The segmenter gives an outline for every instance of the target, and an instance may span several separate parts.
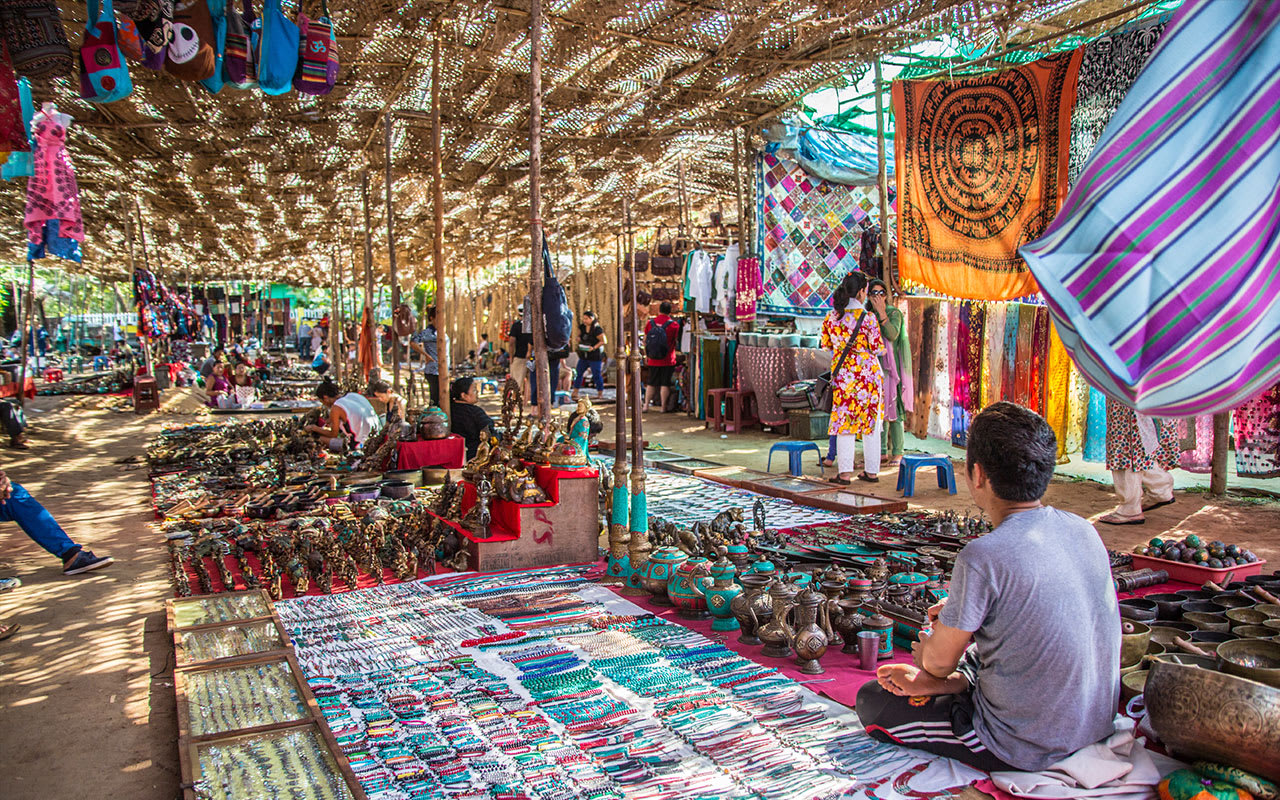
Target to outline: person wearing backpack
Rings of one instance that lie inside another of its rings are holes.
[[[648,322],[645,329],[645,341],[646,365],[649,370],[644,399],[643,408],[647,411],[656,394],[660,402],[660,410],[665,413],[670,393],[670,388],[675,369],[677,352],[679,347],[679,323],[671,318],[672,304],[664,300],[659,307],[659,314]]]

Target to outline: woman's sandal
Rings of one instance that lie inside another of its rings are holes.
[[[0,626],[0,641],[7,639],[14,635],[20,628],[20,624],[13,624]]]
[[[872,476],[864,471],[859,473],[857,477],[858,480],[871,483],[878,483],[879,481],[878,476]]]
[[[852,480],[848,479],[841,478],[837,476],[827,480],[838,485],[844,486],[848,486],[852,485]]]
[[[1140,525],[1145,524],[1145,517],[1125,517],[1113,512],[1102,517],[1098,521],[1101,523],[1112,525]]]

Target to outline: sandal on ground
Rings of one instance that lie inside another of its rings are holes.
[[[1174,503],[1175,499],[1171,497],[1168,500],[1156,501],[1142,506],[1143,512],[1148,512]]]
[[[835,484],[843,486],[848,486],[852,484],[852,480],[835,476],[836,477],[829,478],[828,481]]]
[[[1140,525],[1145,524],[1145,517],[1125,517],[1113,512],[1102,517],[1098,521],[1105,524],[1112,525]]]
[[[13,624],[0,626],[0,641],[7,639],[14,635],[20,628],[20,624]]]
[[[878,475],[874,476],[868,474],[867,472],[863,471],[856,476],[858,480],[870,483],[878,483],[879,481]]]

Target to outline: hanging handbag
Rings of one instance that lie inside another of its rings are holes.
[[[28,79],[24,77],[17,82],[16,88],[20,110],[19,127],[18,132],[22,137],[22,146],[25,150],[14,149],[9,155],[8,160],[0,170],[0,176],[5,180],[12,180],[22,177],[32,177],[34,173],[34,157],[31,151],[30,139],[31,135],[30,128],[34,113],[33,102]],[[8,62],[4,59],[3,44],[0,42],[0,60],[4,61],[6,71]],[[16,142],[9,142],[10,146],[16,145]]]
[[[214,72],[212,76],[201,80],[201,84],[210,92],[216,94],[223,88],[225,81],[224,61],[227,31],[227,15],[226,0],[207,0],[213,26],[214,34],[213,40],[215,60]]]
[[[634,267],[637,272],[644,272],[648,270],[650,265],[649,253],[645,251],[640,251],[632,253],[630,252],[624,254],[624,268],[628,267],[626,259],[629,256],[634,262]]]
[[[169,43],[172,37],[173,9],[173,0],[139,0],[132,14],[132,18],[141,42],[141,62],[146,67],[156,71],[164,69]]]
[[[281,0],[264,0],[257,56],[259,86],[265,94],[278,95],[289,92],[293,87],[292,82],[297,66],[300,41],[300,32],[298,26],[286,17],[281,8]]]
[[[336,39],[330,19],[326,0],[322,0],[321,16],[316,19],[309,19],[300,13],[299,20],[301,47],[297,72],[294,78],[294,87],[298,92],[311,95],[325,95],[331,92],[337,75],[336,52]]]
[[[549,351],[557,351],[567,348],[570,340],[573,322],[573,314],[569,307],[566,295],[553,270],[547,239],[544,234],[543,244],[544,280],[542,290],[542,302],[541,306],[544,319],[544,335],[546,346]]]
[[[212,17],[206,0],[174,0],[172,35],[166,54],[165,71],[182,80],[199,81],[213,77],[216,65],[215,32]]]
[[[3,42],[0,40],[0,150],[6,151],[12,154],[26,154],[30,160],[29,131],[25,121],[30,117],[24,114],[24,110],[30,108],[31,103],[29,86],[24,78],[25,96],[3,51]],[[6,174],[8,170],[7,164],[5,168]]]
[[[857,335],[861,330],[862,323],[866,313],[865,307],[859,314],[853,330],[844,347],[833,371],[823,373],[815,380],[814,393],[816,397],[815,409],[820,411],[831,412],[833,407],[833,388],[832,383],[834,374],[839,374],[852,348]]]
[[[0,24],[14,72],[32,78],[46,78],[69,75],[73,72],[74,60],[57,4],[51,0],[0,0]]]
[[[110,103],[131,95],[133,88],[128,70],[117,42],[117,29],[112,0],[89,0],[84,38],[80,51],[80,91],[82,99],[94,103]]]
[[[234,6],[228,9],[225,17],[227,29],[223,53],[223,69],[225,82],[238,89],[249,89],[257,86],[256,69],[253,62],[254,47],[252,42],[253,24],[256,19],[252,6],[251,0],[243,0],[243,13],[235,10]]]

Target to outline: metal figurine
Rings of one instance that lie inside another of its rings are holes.
[[[624,287],[624,266],[620,244],[617,265],[617,288],[619,301],[617,306],[615,346],[615,359],[617,366],[617,382],[615,449],[611,508],[610,513],[608,566],[603,582],[616,584],[621,583],[630,583],[631,569],[629,546],[631,541],[630,524],[630,501],[627,488],[628,466],[626,460],[626,441],[627,380],[623,306],[622,302]]]
[[[648,559],[652,548],[648,536],[648,517],[643,460],[643,448],[641,372],[640,339],[638,305],[639,292],[634,260],[634,238],[632,230],[629,199],[624,197],[623,202],[627,233],[627,260],[632,288],[631,341],[629,355],[631,374],[633,427],[632,454],[629,560],[631,573],[623,590],[625,596],[642,596],[647,593],[640,584],[638,573]]]

